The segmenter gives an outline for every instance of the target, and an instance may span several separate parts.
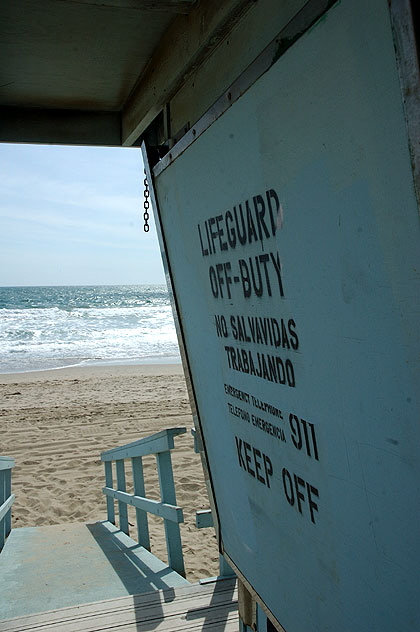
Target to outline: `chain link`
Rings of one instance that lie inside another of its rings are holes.
[[[148,221],[149,221],[149,198],[150,194],[146,173],[145,169],[144,171],[144,176],[145,174],[144,183],[144,212],[143,216],[144,222],[144,232],[149,232],[150,228]]]

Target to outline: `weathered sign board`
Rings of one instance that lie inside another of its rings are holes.
[[[160,218],[199,414],[224,551],[287,632],[420,630],[419,536],[420,438],[419,409],[419,218],[387,1],[351,0],[335,4],[322,19],[295,42],[255,84],[166,168],[155,170],[154,182]]]

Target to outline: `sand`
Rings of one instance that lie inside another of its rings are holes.
[[[193,450],[193,440],[190,432],[193,422],[181,365],[94,366],[15,374],[0,375],[0,455],[15,457],[12,484],[16,497],[12,517],[12,528],[79,522],[90,522],[106,519],[105,498],[101,491],[104,484],[104,473],[100,455],[102,451],[133,441],[170,427],[187,427],[187,433],[176,438],[172,456],[178,505],[184,509],[184,522],[181,531],[187,577],[191,581],[218,574],[218,551],[213,528],[197,530],[195,526],[195,511],[209,507],[200,458]],[[152,552],[166,561],[166,551],[163,522],[153,516],[150,520]],[[147,497],[159,499],[155,457],[146,457],[144,461]],[[135,513],[130,507],[129,522],[135,526]],[[136,529],[133,525],[131,535],[136,538]]]

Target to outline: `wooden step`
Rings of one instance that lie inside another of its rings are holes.
[[[239,628],[238,616],[236,578],[227,578],[208,583],[156,591],[67,608],[0,621],[0,632],[37,632],[41,631],[74,632],[96,632],[109,630],[117,632],[145,632],[149,630],[160,632],[196,631],[203,630],[209,632],[238,632]]]

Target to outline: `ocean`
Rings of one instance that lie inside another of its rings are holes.
[[[105,364],[141,364],[145,363],[180,362],[180,356],[168,293],[164,285],[143,285],[139,286],[97,286],[29,287],[0,287],[0,373],[34,371],[78,365]]]

